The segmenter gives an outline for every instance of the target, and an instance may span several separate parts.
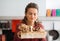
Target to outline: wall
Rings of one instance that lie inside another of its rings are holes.
[[[41,16],[45,16],[45,11],[46,7],[45,0],[0,0],[0,16],[24,16],[24,12],[25,8],[28,3],[33,2],[37,4],[38,4],[39,8],[39,14],[37,15]]]
[[[46,9],[60,9],[60,0],[46,0]]]

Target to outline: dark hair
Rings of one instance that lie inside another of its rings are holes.
[[[38,11],[38,5],[34,3],[30,3],[26,6],[25,11],[26,14],[28,10],[30,8],[36,8]]]
[[[38,5],[34,3],[30,3],[26,6],[25,10],[25,14],[26,14],[29,8],[36,8],[38,11]],[[26,19],[27,21],[26,15],[23,20],[23,23],[27,24],[26,23]]]

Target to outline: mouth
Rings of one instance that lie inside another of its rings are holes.
[[[29,18],[32,20],[34,20],[34,18]]]

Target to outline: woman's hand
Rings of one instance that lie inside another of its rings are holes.
[[[21,38],[21,31],[17,32],[17,37],[20,38]]]

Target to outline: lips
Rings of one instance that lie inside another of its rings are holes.
[[[35,18],[30,18],[32,20]]]

